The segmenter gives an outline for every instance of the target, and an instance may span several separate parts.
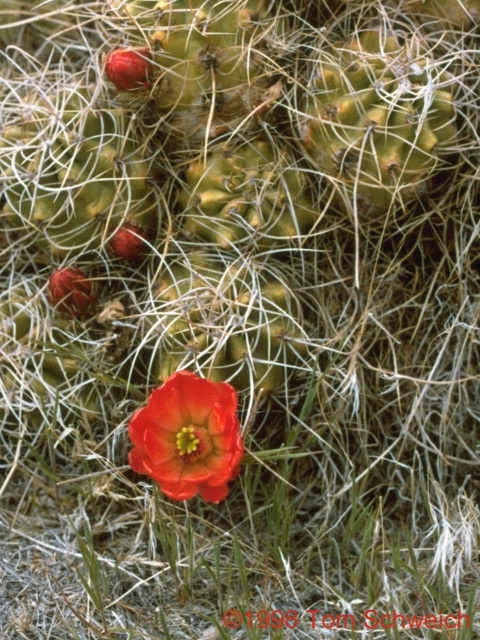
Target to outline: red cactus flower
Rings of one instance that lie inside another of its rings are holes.
[[[56,310],[63,314],[76,317],[85,315],[96,304],[96,297],[93,292],[92,281],[80,269],[71,267],[59,268],[51,274],[48,284],[48,296],[50,304],[55,306]]]
[[[157,482],[165,495],[174,500],[186,500],[198,494],[207,502],[219,503],[228,493],[228,482],[238,475],[240,462],[244,451],[239,422],[236,414],[238,399],[235,389],[230,384],[203,379],[187,371],[180,371],[170,376],[163,386],[154,390],[147,401],[147,405],[136,412],[132,417],[129,428],[129,436],[134,446],[129,455],[129,463],[135,472],[148,475]]]
[[[140,258],[146,247],[144,240],[146,239],[146,232],[141,228],[130,223],[125,223],[115,232],[109,242],[110,247],[115,256],[123,259],[132,262]]]
[[[151,76],[153,69],[151,52],[147,49],[119,49],[110,53],[107,57],[105,71],[107,76],[119,91],[129,91],[137,89],[150,87],[149,77]]]

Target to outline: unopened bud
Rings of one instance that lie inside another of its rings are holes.
[[[129,91],[143,88],[148,89],[150,85],[149,79],[152,74],[153,68],[150,49],[118,49],[109,54],[106,61],[105,71],[107,76],[119,91]]]
[[[132,262],[140,258],[146,247],[145,242],[146,234],[144,230],[133,224],[129,223],[125,223],[116,231],[110,240],[109,245],[114,255],[127,261]]]
[[[71,267],[59,268],[51,274],[48,285],[48,296],[50,304],[56,308],[60,313],[76,317],[85,316],[90,309],[96,304],[96,297],[93,292],[92,282],[80,269]]]

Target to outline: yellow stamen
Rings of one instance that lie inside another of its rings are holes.
[[[179,433],[178,431],[176,438],[177,444],[177,448],[180,455],[190,454],[196,451],[200,440],[195,437],[194,427],[190,426],[188,427],[183,427]]]

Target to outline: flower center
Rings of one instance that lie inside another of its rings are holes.
[[[183,427],[177,434],[176,439],[177,448],[180,455],[190,454],[196,451],[200,440],[195,435],[195,429],[192,425],[187,427]]]

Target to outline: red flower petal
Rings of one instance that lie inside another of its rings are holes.
[[[238,396],[237,392],[233,386],[227,383],[221,382],[216,383],[216,387],[220,397],[220,403],[226,412],[229,413],[235,414],[237,410],[238,404]]]
[[[210,470],[212,478],[218,474],[223,472],[228,466],[228,457],[224,456],[214,455],[210,455],[203,461],[206,467]]]
[[[137,448],[133,448],[129,453],[129,463],[132,468],[136,473],[143,474],[149,474],[148,470],[145,466],[145,461],[148,461],[148,458],[143,450]]]
[[[178,456],[157,465],[156,463],[151,464],[151,471],[149,472],[152,478],[159,483],[168,482],[174,483],[180,481],[184,465],[179,456]]]
[[[214,436],[212,439],[213,446],[215,450],[217,456],[223,455],[228,452],[228,442],[225,437],[220,435],[221,436]]]
[[[156,429],[156,423],[149,419],[148,415],[144,407],[135,412],[131,419],[129,427],[129,437],[134,446],[144,449],[145,433],[148,428]]]
[[[178,481],[173,483],[167,482],[163,482],[161,485],[161,489],[166,496],[174,500],[180,501],[189,499],[197,495],[198,491],[198,485],[194,483]]]
[[[219,395],[215,384],[211,381],[194,376],[186,376],[184,372],[178,372],[169,379],[176,385],[180,396],[180,401],[184,414],[184,418],[187,422],[192,423],[198,426],[202,426],[210,414],[214,406],[219,401]]]
[[[213,436],[219,435],[224,433],[228,422],[230,417],[226,412],[223,407],[219,404],[215,404],[211,413],[209,417],[208,424],[208,432]]]
[[[227,483],[216,487],[212,487],[205,484],[201,484],[198,488],[201,497],[207,502],[218,503],[226,498],[229,490]]]
[[[231,416],[225,416],[225,426],[224,431],[220,433],[216,433],[212,436],[213,444],[221,450],[230,450],[234,447],[236,447],[237,437],[239,430],[239,423]],[[212,427],[213,431],[216,427]]]
[[[240,473],[240,466],[237,466],[232,469],[232,471],[231,480],[235,479]],[[242,453],[243,455],[243,452]]]
[[[187,481],[199,482],[203,482],[212,476],[212,472],[204,462],[204,460],[199,460],[183,466],[181,478]]]
[[[204,481],[208,486],[214,487],[229,482],[232,478],[232,468],[231,461],[226,457],[223,467]]]
[[[240,435],[238,435],[237,439],[236,448],[231,459],[230,464],[236,467],[238,466],[244,454],[243,440],[242,439]]]
[[[176,435],[170,432],[161,432],[151,429],[147,429],[145,436],[145,451],[155,465],[159,465],[170,460],[178,455],[176,444]],[[167,440],[162,436],[169,436],[169,440]]]
[[[148,399],[147,408],[147,412],[156,430],[161,431],[163,430],[177,433],[186,422],[181,410],[179,391],[171,385],[165,385],[154,390]]]

